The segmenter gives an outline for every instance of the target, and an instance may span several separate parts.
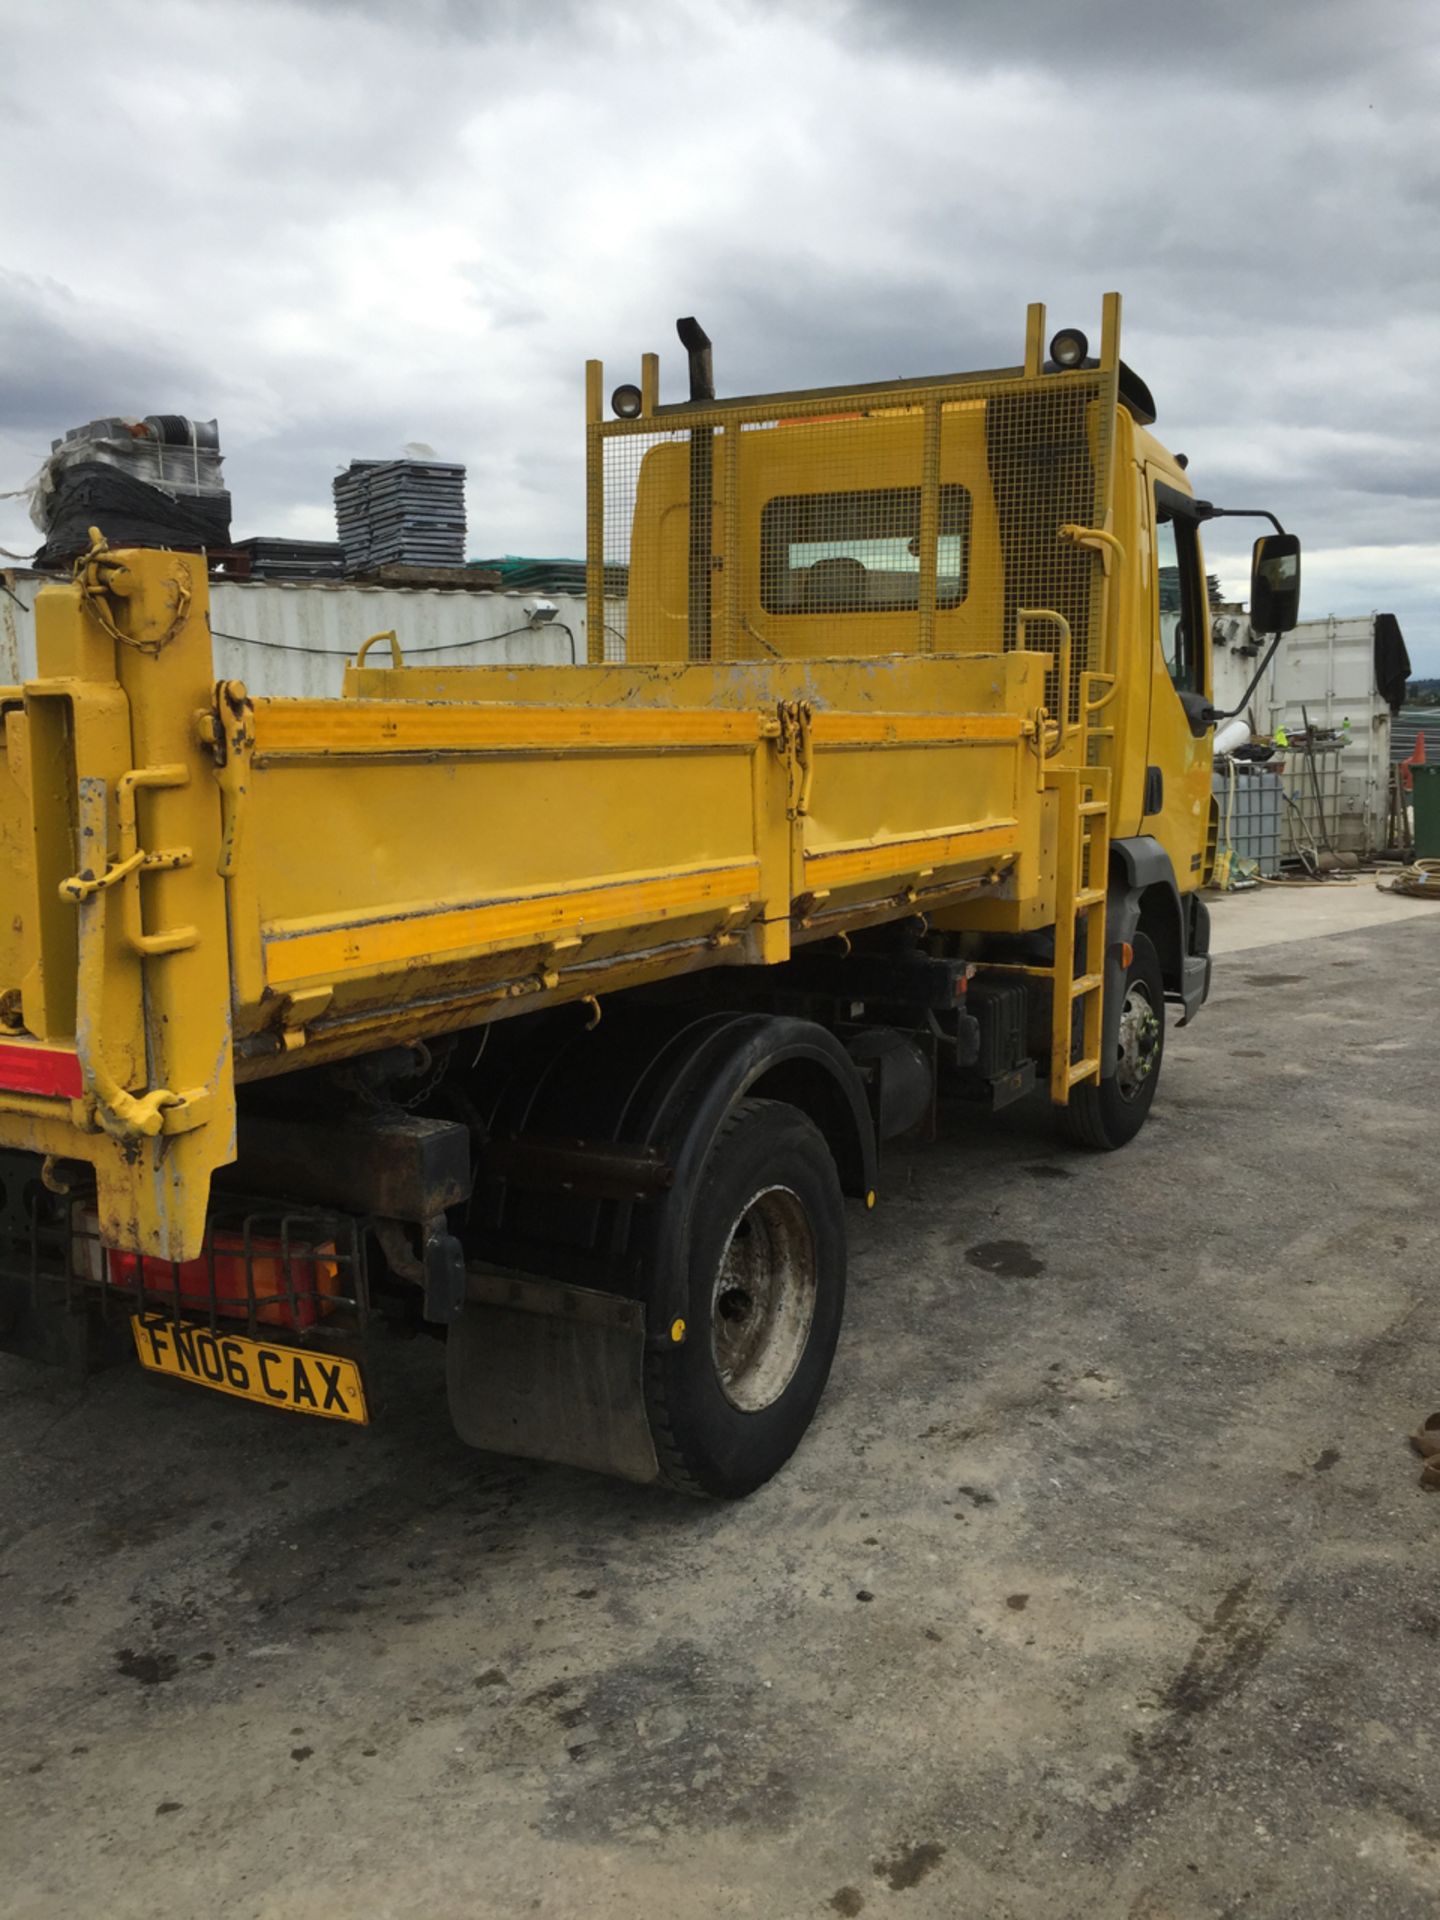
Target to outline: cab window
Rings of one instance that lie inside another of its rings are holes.
[[[1201,577],[1197,524],[1184,497],[1156,487],[1156,561],[1160,647],[1173,683],[1179,691],[1204,691],[1204,640],[1209,622]]]
[[[761,527],[761,605],[771,614],[915,611],[919,605],[921,489],[915,487],[776,497],[763,508]],[[943,611],[958,606],[966,594],[971,506],[969,490],[955,484],[940,487],[936,606]]]

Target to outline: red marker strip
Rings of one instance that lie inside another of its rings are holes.
[[[83,1080],[78,1056],[73,1052],[0,1040],[0,1090],[60,1097],[79,1098],[83,1092]]]

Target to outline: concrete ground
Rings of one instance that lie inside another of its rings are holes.
[[[1212,951],[1223,954],[1375,926],[1393,926],[1413,918],[1422,922],[1434,917],[1436,902],[1388,892],[1392,870],[1380,874],[1366,873],[1320,881],[1265,882],[1252,889],[1229,894],[1208,896],[1212,923]]]
[[[740,1506],[708,1506],[464,1451],[448,1436],[437,1351],[424,1341],[386,1356],[392,1417],[353,1435],[120,1370],[79,1389],[14,1361],[0,1365],[6,1471],[0,1495],[0,1826],[6,1920],[32,1916],[565,1916],[956,1917],[1432,1916],[1440,1904],[1440,1495],[1422,1491],[1404,1433],[1440,1403],[1435,1176],[1440,1060],[1435,1004],[1440,906],[1389,900],[1362,884],[1217,901],[1217,991],[1201,1022],[1171,1036],[1160,1102],[1140,1142],[1107,1160],[1061,1150],[1037,1120],[949,1126],[940,1145],[893,1155],[883,1210],[855,1220],[851,1307],[834,1376],[814,1432],[779,1480]]]

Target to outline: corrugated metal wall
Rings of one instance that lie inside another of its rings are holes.
[[[1371,723],[1377,711],[1389,712],[1375,685],[1374,652],[1374,615],[1345,619],[1333,618],[1302,622],[1284,638],[1251,702],[1257,724],[1268,733],[1276,724],[1301,725],[1300,706],[1307,706],[1316,725],[1339,726],[1348,717],[1356,734]],[[1263,654],[1263,647],[1240,651],[1252,639],[1244,617],[1222,616],[1216,625],[1213,665],[1215,705],[1223,709],[1234,706],[1241,698]]]
[[[0,685],[17,685],[33,661],[33,624],[30,611],[33,594],[33,576],[19,576],[7,571],[3,577],[5,582],[26,582],[23,593],[19,585],[10,583],[0,594]],[[29,653],[22,650],[22,635],[30,634]]]
[[[558,664],[585,660],[585,602],[575,595],[378,588],[343,582],[210,582],[216,675],[243,680],[252,694],[271,697],[314,697],[339,695],[344,664],[370,634],[394,629],[407,660],[419,664]],[[0,592],[0,683],[14,683],[35,674],[33,603],[36,591],[52,577],[18,571],[12,575],[14,597]],[[527,611],[543,598],[557,609],[553,621],[532,629]]]
[[[1295,755],[1286,771],[1286,788],[1318,840],[1322,815],[1325,833],[1334,849],[1372,852],[1385,839],[1392,732],[1390,710],[1375,685],[1373,615],[1302,622],[1286,635],[1248,706],[1258,730],[1271,735],[1279,726],[1296,733],[1304,727],[1306,714],[1317,727],[1340,728],[1349,720],[1351,744],[1342,751],[1316,756],[1315,772],[1321,795],[1317,803],[1308,763]],[[1252,639],[1244,618],[1221,617],[1214,636],[1213,669],[1216,707],[1226,710],[1239,702],[1264,650],[1241,651]],[[1287,807],[1284,818],[1287,852],[1294,852],[1295,816]]]

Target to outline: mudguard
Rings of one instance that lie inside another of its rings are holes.
[[[1186,1025],[1207,998],[1210,978],[1208,951],[1209,915],[1202,901],[1182,899],[1167,852],[1152,836],[1132,836],[1111,841],[1111,879],[1106,908],[1106,981],[1102,1027],[1102,1077],[1110,1077],[1116,1061],[1124,976],[1123,946],[1143,930],[1156,946],[1167,993],[1181,1000],[1183,1011],[1178,1026]],[[1193,937],[1186,936],[1193,924]]]
[[[738,1101],[748,1097],[783,1099],[805,1111],[824,1134],[834,1156],[843,1192],[873,1202],[877,1176],[877,1152],[874,1129],[860,1074],[839,1041],[825,1029],[796,1017],[749,1013],[716,1017],[673,1076],[647,1136],[674,1166],[673,1184],[639,1228],[647,1240],[645,1265],[654,1293],[648,1304],[648,1340],[664,1345],[671,1319],[685,1307],[690,1210],[700,1171],[725,1120]]]

